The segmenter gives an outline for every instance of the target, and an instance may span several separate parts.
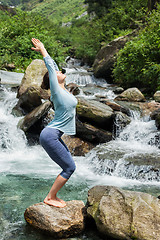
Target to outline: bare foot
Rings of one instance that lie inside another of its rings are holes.
[[[44,203],[49,205],[52,206],[60,208],[62,208],[66,206],[66,203],[62,200],[64,202],[59,201],[56,196],[56,199],[48,199],[46,198],[44,199]]]
[[[65,203],[65,201],[57,197],[56,196],[56,200],[60,201],[61,203]]]

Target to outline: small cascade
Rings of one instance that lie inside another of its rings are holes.
[[[87,156],[91,163],[94,169],[98,174],[105,175],[116,176],[122,178],[131,179],[135,179],[143,181],[160,181],[160,138],[158,138],[159,133],[155,125],[155,121],[150,119],[149,117],[140,117],[140,113],[136,111],[131,111],[132,119],[130,124],[122,130],[121,126],[118,126],[118,122],[116,122],[117,138],[108,143],[102,144],[93,149]]]
[[[23,131],[17,128],[17,124],[21,117],[16,117],[11,114],[13,107],[17,104],[16,92],[12,91],[10,85],[0,86],[0,182],[1,197],[0,210],[0,232],[2,240],[16,239],[23,240],[41,240],[45,238],[42,235],[26,228],[26,224],[23,215],[25,208],[35,203],[43,201],[57,175],[61,170],[49,157],[40,145],[29,146]],[[132,118],[131,123],[122,130],[117,118],[116,125],[116,138],[108,143],[98,145],[84,157],[74,157],[77,167],[75,172],[60,193],[60,197],[67,201],[75,199],[86,201],[88,190],[95,185],[111,185],[143,191],[159,195],[160,163],[160,143],[157,129],[155,125],[155,121],[149,119],[148,117],[142,118],[139,113],[132,111],[131,114]],[[68,77],[67,81],[73,82],[79,85],[81,91],[79,95],[85,98],[98,99],[102,97],[113,100],[115,95],[111,85],[107,84],[105,80],[100,81],[93,77],[92,73],[87,71],[87,67],[81,67],[78,60],[74,65],[70,63],[66,69]],[[76,240],[100,240],[98,236],[93,236],[89,237],[85,234],[74,238]]]
[[[66,84],[73,83],[77,84],[79,86],[80,90],[80,92],[79,96],[84,98],[93,99],[97,99],[100,97],[110,99],[114,99],[116,95],[114,93],[110,84],[107,83],[105,79],[96,78],[93,74],[93,73],[88,66],[81,66],[81,61],[71,58],[68,62],[67,60],[66,71],[66,76],[67,74],[66,80]]]

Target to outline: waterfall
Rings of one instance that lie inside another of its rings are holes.
[[[17,104],[16,93],[9,85],[2,85],[0,89],[0,170],[1,174],[0,179],[1,201],[0,206],[0,230],[1,240],[17,239],[22,240],[42,240],[43,236],[39,235],[33,231],[26,228],[26,224],[23,217],[24,212],[27,207],[44,199],[57,175],[61,170],[49,157],[40,145],[29,146],[27,140],[23,131],[17,128],[17,124],[21,117],[16,117],[11,114],[13,107]],[[75,172],[71,178],[60,192],[60,197],[67,201],[74,199],[86,201],[88,189],[96,185],[112,185],[134,190],[138,190],[148,192],[157,195],[159,194],[159,176],[160,144],[158,136],[159,133],[155,125],[155,121],[149,119],[149,117],[143,118],[136,112],[132,112],[132,119],[130,124],[123,129],[120,128],[117,121],[117,137],[108,143],[100,144],[92,150],[84,157],[74,157],[77,167]],[[111,86],[104,81],[100,82],[94,78],[92,73],[83,68],[78,64],[73,68],[68,66],[68,79],[70,79],[79,85],[81,90],[80,95],[85,98],[98,99],[99,95],[103,96],[112,100],[115,95],[112,90]],[[98,236],[90,236],[86,234],[73,239],[78,240],[86,239],[87,240],[100,240]]]
[[[93,149],[87,156],[90,160],[95,171],[102,175],[106,175],[117,176],[122,178],[131,179],[136,179],[144,182],[147,181],[160,181],[160,172],[159,168],[160,152],[160,142],[159,133],[155,125],[155,121],[150,119],[149,117],[140,117],[140,112],[132,112],[132,119],[131,123],[122,130],[121,127],[117,126],[117,138],[111,142],[102,144]]]

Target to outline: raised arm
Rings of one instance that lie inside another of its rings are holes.
[[[41,53],[43,57],[45,57],[49,54],[48,53],[43,44],[40,40],[33,38],[32,37],[32,42],[34,46],[35,47],[30,48],[33,50]]]
[[[42,54],[44,61],[49,73],[49,78],[51,94],[52,96],[57,93],[59,92],[59,86],[56,71],[59,71],[59,69],[57,65],[54,60],[50,57],[42,42],[40,40],[33,38],[32,37],[32,42],[34,46],[33,48],[32,46],[32,50],[39,52]]]

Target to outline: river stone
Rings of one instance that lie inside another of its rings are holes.
[[[154,119],[156,123],[157,128],[160,130],[160,107],[159,109],[153,112],[152,111],[151,118],[152,119]]]
[[[111,101],[104,99],[105,100],[101,101],[110,107],[115,111],[119,111],[124,113],[128,115],[129,113],[129,109],[125,107],[124,107],[117,103],[113,101]]]
[[[116,133],[120,132],[119,133],[129,124],[130,124],[131,120],[130,117],[129,117],[124,113],[120,112],[116,112],[115,115],[115,119],[114,117],[115,121],[114,119],[115,124],[114,125],[116,129]]]
[[[158,91],[154,94],[154,98],[156,102],[160,102],[160,91]]]
[[[23,118],[18,122],[18,127],[24,131],[25,132],[27,132],[28,129],[43,116],[48,112],[52,105],[53,104],[49,101],[47,101],[45,102],[39,106],[29,113]]]
[[[90,218],[94,219],[98,230],[103,236],[107,237],[111,237],[115,239],[129,240],[133,239],[140,240],[144,239],[147,240],[155,240],[159,239],[160,233],[160,203],[159,199],[149,194],[140,192],[129,191],[123,190],[119,188],[111,186],[96,186],[89,190],[88,194],[87,207],[87,213]]]
[[[85,224],[85,206],[83,202],[84,201],[73,200],[71,201],[66,202],[66,207],[62,208],[57,208],[46,204],[41,202],[33,205],[26,209],[24,216],[27,223],[32,226],[36,229],[40,230],[49,235],[53,236],[53,238],[65,238],[73,236],[79,234],[84,230]]]
[[[84,123],[83,123],[77,119],[76,120],[76,136],[80,137],[82,139],[91,143],[96,144],[107,142],[112,140],[112,133],[109,131],[104,130],[91,125],[92,124]]]
[[[20,116],[27,113],[31,112],[33,109],[42,104],[41,98],[40,95],[39,89],[38,89],[34,87],[29,87],[20,97],[15,107],[13,108],[12,113],[17,116]]]
[[[93,68],[94,74],[96,77],[101,77],[107,79],[111,74],[111,69],[113,66],[116,59],[116,56],[120,49],[123,48],[127,41],[128,41],[132,38],[131,37],[136,35],[136,31],[131,32],[133,33],[123,36],[122,36],[112,41],[108,44],[107,45],[102,47],[98,53],[93,64]]]
[[[47,69],[43,60],[37,59],[36,59],[31,62],[31,63],[27,68],[26,70],[20,86],[18,92],[17,97],[19,97],[25,92],[27,88],[32,86],[38,88],[40,88],[43,80],[43,77],[47,71]]]
[[[89,152],[93,147],[94,147],[96,146],[79,138],[74,136],[62,135],[62,140],[64,141],[72,155],[77,156],[85,156],[85,154]]]
[[[137,102],[141,102],[145,101],[145,97],[144,96],[138,88],[130,88],[126,90],[119,95],[115,98],[115,101],[130,101]]]
[[[102,128],[102,129],[109,130],[112,128],[113,118],[113,109],[108,106],[102,103],[98,102],[94,100],[88,100],[80,98],[78,98],[77,110],[77,114],[79,119],[83,121],[82,122],[86,121],[89,123],[93,123],[91,124],[96,125]]]

